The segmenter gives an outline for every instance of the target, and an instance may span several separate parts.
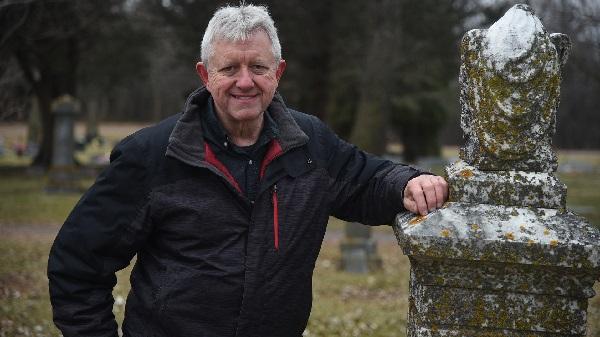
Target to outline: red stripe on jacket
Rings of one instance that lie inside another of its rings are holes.
[[[237,182],[233,176],[224,164],[218,160],[216,156],[210,146],[205,141],[205,157],[206,161],[213,166],[222,173],[236,190],[241,194],[243,193]]]
[[[276,158],[281,155],[283,151],[278,141],[273,139],[270,144],[269,148],[261,164],[260,171],[259,175],[261,180],[264,177],[267,166]],[[278,205],[277,186],[276,183],[273,187],[272,199],[273,209],[273,222],[274,244],[275,250],[279,251],[279,224]]]

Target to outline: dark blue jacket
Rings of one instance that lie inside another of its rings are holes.
[[[312,303],[312,275],[330,214],[344,220],[373,224],[391,223],[395,215],[402,210],[403,190],[408,180],[419,174],[418,170],[374,157],[341,140],[317,118],[286,108],[278,95],[268,109],[280,132],[272,142],[261,166],[258,194],[253,205],[243,196],[232,176],[203,139],[200,115],[205,111],[209,94],[203,87],[190,96],[184,112],[127,137],[112,152],[110,165],[78,203],[61,229],[51,250],[48,265],[49,286],[55,322],[65,336],[117,337],[117,326],[112,312],[113,304],[112,289],[116,283],[115,272],[127,266],[137,253],[137,258],[131,276],[131,290],[128,296],[123,331],[125,336],[146,337],[234,336],[281,337],[300,336],[307,323]]]

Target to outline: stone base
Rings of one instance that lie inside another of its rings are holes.
[[[575,214],[551,209],[537,209],[492,205],[478,205],[449,202],[443,208],[424,217],[407,214],[398,216],[394,229],[400,245],[411,261],[408,337],[473,336],[524,336],[585,336],[587,302],[594,294],[593,285],[600,275],[600,231]]]
[[[72,166],[63,166],[59,167],[54,167],[49,170],[46,187],[46,191],[52,193],[83,193],[87,189],[82,184],[80,178],[80,173],[78,169]]]
[[[540,208],[552,208],[565,210],[566,204],[566,186],[562,183],[552,174],[543,172],[505,171],[481,171],[463,161],[458,161],[446,168],[446,172],[450,190],[450,200],[456,202],[490,204],[510,206],[528,206]]]
[[[475,267],[468,262],[457,260],[436,261],[411,259],[410,305],[409,310],[411,330],[430,330],[428,334],[416,334],[413,336],[503,336],[507,330],[512,332],[511,336],[533,336],[547,333],[574,336],[585,336],[587,300],[594,294],[592,288],[597,274],[586,273],[568,268],[559,268],[549,271],[545,268],[525,265],[509,265],[493,263],[478,263]],[[564,285],[560,281],[566,281]]]

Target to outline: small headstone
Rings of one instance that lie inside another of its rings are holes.
[[[52,112],[54,116],[54,143],[52,161],[52,167],[72,166],[74,162],[73,160],[74,148],[74,120],[79,111],[78,104],[72,96],[65,95],[56,99],[52,104]]]
[[[554,133],[560,85],[560,69],[566,61],[569,49],[568,37],[561,34],[548,34],[531,9],[525,5],[516,5],[487,30],[473,30],[465,34],[461,45],[462,63],[460,74],[462,115],[461,122],[466,140],[458,161],[446,168],[450,189],[450,201],[442,208],[424,217],[407,214],[399,215],[394,229],[399,243],[411,262],[408,337],[477,336],[541,337],[546,336],[585,336],[587,302],[594,294],[592,287],[600,275],[600,231],[585,220],[566,209],[566,188],[554,175],[557,165],[556,156],[550,144]]]
[[[376,241],[372,238],[371,231],[371,227],[359,223],[351,222],[347,222],[345,228],[345,236],[341,243],[341,267],[343,271],[354,273],[368,273],[381,269],[382,262],[377,253],[376,246]]]
[[[5,143],[4,138],[1,134],[0,137],[0,157],[4,156],[5,152]]]
[[[56,99],[52,104],[52,112],[54,116],[54,139],[51,168],[49,173],[48,186],[48,191],[58,192],[81,191],[77,177],[77,172],[74,161],[74,148],[75,144],[74,137],[74,124],[76,115],[79,113],[79,104],[71,95],[63,95]]]

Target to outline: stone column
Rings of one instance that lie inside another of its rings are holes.
[[[79,191],[81,188],[78,184],[74,160],[74,121],[75,117],[79,112],[79,104],[72,96],[64,95],[53,101],[52,106],[52,112],[55,118],[54,133],[54,140],[51,166],[48,179],[48,190],[54,192]]]
[[[512,337],[585,336],[587,302],[594,294],[592,287],[600,275],[600,231],[585,220],[566,209],[566,187],[554,175],[557,165],[556,156],[551,146],[559,97],[561,67],[566,61],[570,45],[568,37],[562,34],[548,34],[529,6],[516,5],[487,30],[472,30],[464,35],[461,46],[462,62],[460,71],[462,116],[461,124],[466,142],[460,153],[461,160],[447,167],[446,172],[450,187],[450,200],[443,208],[424,216],[399,214],[394,229],[400,245],[411,261],[408,336],[507,336]]]

